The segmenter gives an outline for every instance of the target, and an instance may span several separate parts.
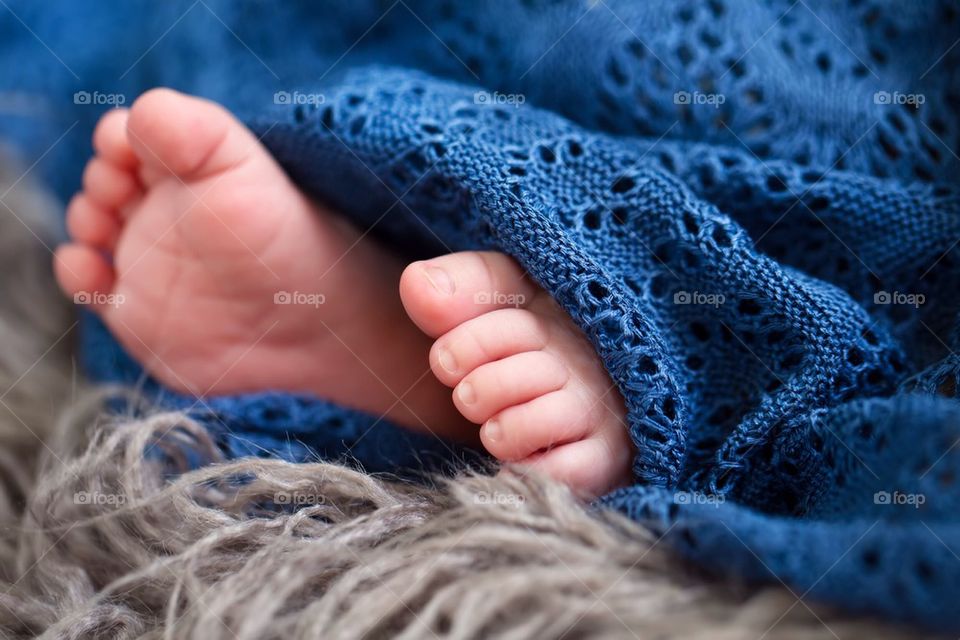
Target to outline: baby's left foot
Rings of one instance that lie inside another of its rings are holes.
[[[485,448],[498,459],[534,467],[563,482],[584,497],[595,497],[628,483],[634,449],[625,424],[626,411],[622,397],[610,379],[591,344],[549,295],[524,276],[518,264],[504,254],[489,252],[463,252],[409,265],[400,279],[401,298],[412,320],[431,337],[438,338],[430,351],[430,365],[437,379],[453,388],[454,403],[466,419],[481,425],[480,435]]]

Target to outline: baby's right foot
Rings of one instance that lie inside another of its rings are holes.
[[[96,154],[84,172],[84,189],[69,205],[67,223],[73,241],[57,250],[55,268],[61,288],[78,302],[90,304],[123,346],[156,378],[171,388],[196,395],[229,394],[271,389],[310,392],[336,402],[387,417],[404,426],[473,441],[476,432],[457,413],[445,388],[425,370],[430,341],[408,320],[396,292],[403,264],[332,212],[310,201],[293,184],[249,130],[216,104],[168,90],[154,90],[137,99],[130,110],[113,110],[102,118],[93,137]]]
[[[437,379],[454,389],[454,404],[469,421],[482,425],[480,436],[486,450],[499,459],[531,466],[564,483],[586,498],[596,497],[629,482],[634,448],[627,432],[624,401],[587,338],[550,296],[524,276],[517,262],[502,253],[466,252],[448,255],[408,266],[401,280],[401,296],[412,319],[428,334],[437,338],[430,353],[430,364]]]

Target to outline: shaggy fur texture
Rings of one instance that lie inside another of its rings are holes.
[[[51,204],[19,182],[2,200],[11,209],[0,212],[0,288],[4,293],[0,314],[0,509],[4,524],[0,550],[0,633],[3,637],[260,639],[267,638],[534,638],[622,637],[653,638],[878,638],[917,637],[823,611],[783,589],[755,590],[710,582],[690,572],[642,528],[619,517],[586,511],[562,486],[506,473],[497,477],[467,477],[429,487],[412,486],[329,464],[294,465],[272,460],[224,461],[204,430],[181,415],[161,413],[139,420],[103,417],[99,408],[106,391],[74,393],[68,347],[70,320],[51,283],[48,269]],[[210,464],[191,471],[183,445],[203,454]]]

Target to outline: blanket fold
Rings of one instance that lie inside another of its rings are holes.
[[[892,615],[952,625],[960,563],[947,561],[957,536],[957,497],[950,489],[959,459],[951,446],[960,434],[955,401],[904,395],[887,399],[908,376],[906,354],[935,350],[915,327],[957,311],[951,300],[902,316],[882,298],[908,286],[919,268],[948,250],[960,230],[956,192],[928,185],[903,189],[898,183],[836,171],[825,174],[698,144],[668,144],[591,134],[554,115],[533,109],[477,105],[473,89],[405,71],[375,68],[349,76],[322,106],[291,108],[286,122],[267,121],[253,128],[300,185],[398,242],[438,242],[447,250],[494,248],[511,254],[568,310],[597,348],[629,407],[629,427],[638,452],[634,470],[639,484],[604,500],[636,518],[659,520],[672,539],[703,563],[757,578],[772,575],[801,589],[858,609],[885,611],[893,599],[902,604]],[[778,250],[775,237],[766,256],[747,230],[799,206],[800,228],[814,227],[803,243],[824,245],[824,251]],[[957,277],[942,260],[919,296],[941,297]],[[904,238],[885,232],[897,218],[910,220],[912,250],[898,249]],[[836,245],[846,229],[861,251],[841,265]],[[885,558],[890,546],[909,547],[896,561]],[[858,581],[880,574],[870,589],[854,588]],[[359,185],[362,201],[339,185]],[[755,198],[732,198],[745,188],[757,191]]]

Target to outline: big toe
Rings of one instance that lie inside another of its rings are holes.
[[[181,178],[202,178],[239,165],[259,147],[253,135],[224,108],[210,101],[162,88],[148,91],[136,100],[130,110],[127,132],[131,148],[144,165],[144,172],[148,175],[173,174]]]
[[[437,337],[465,322],[493,310],[512,307],[526,307],[540,291],[525,274],[519,264],[507,255],[496,252],[460,252],[410,264],[403,272],[400,283],[400,295],[407,312],[412,320],[428,335]]]

